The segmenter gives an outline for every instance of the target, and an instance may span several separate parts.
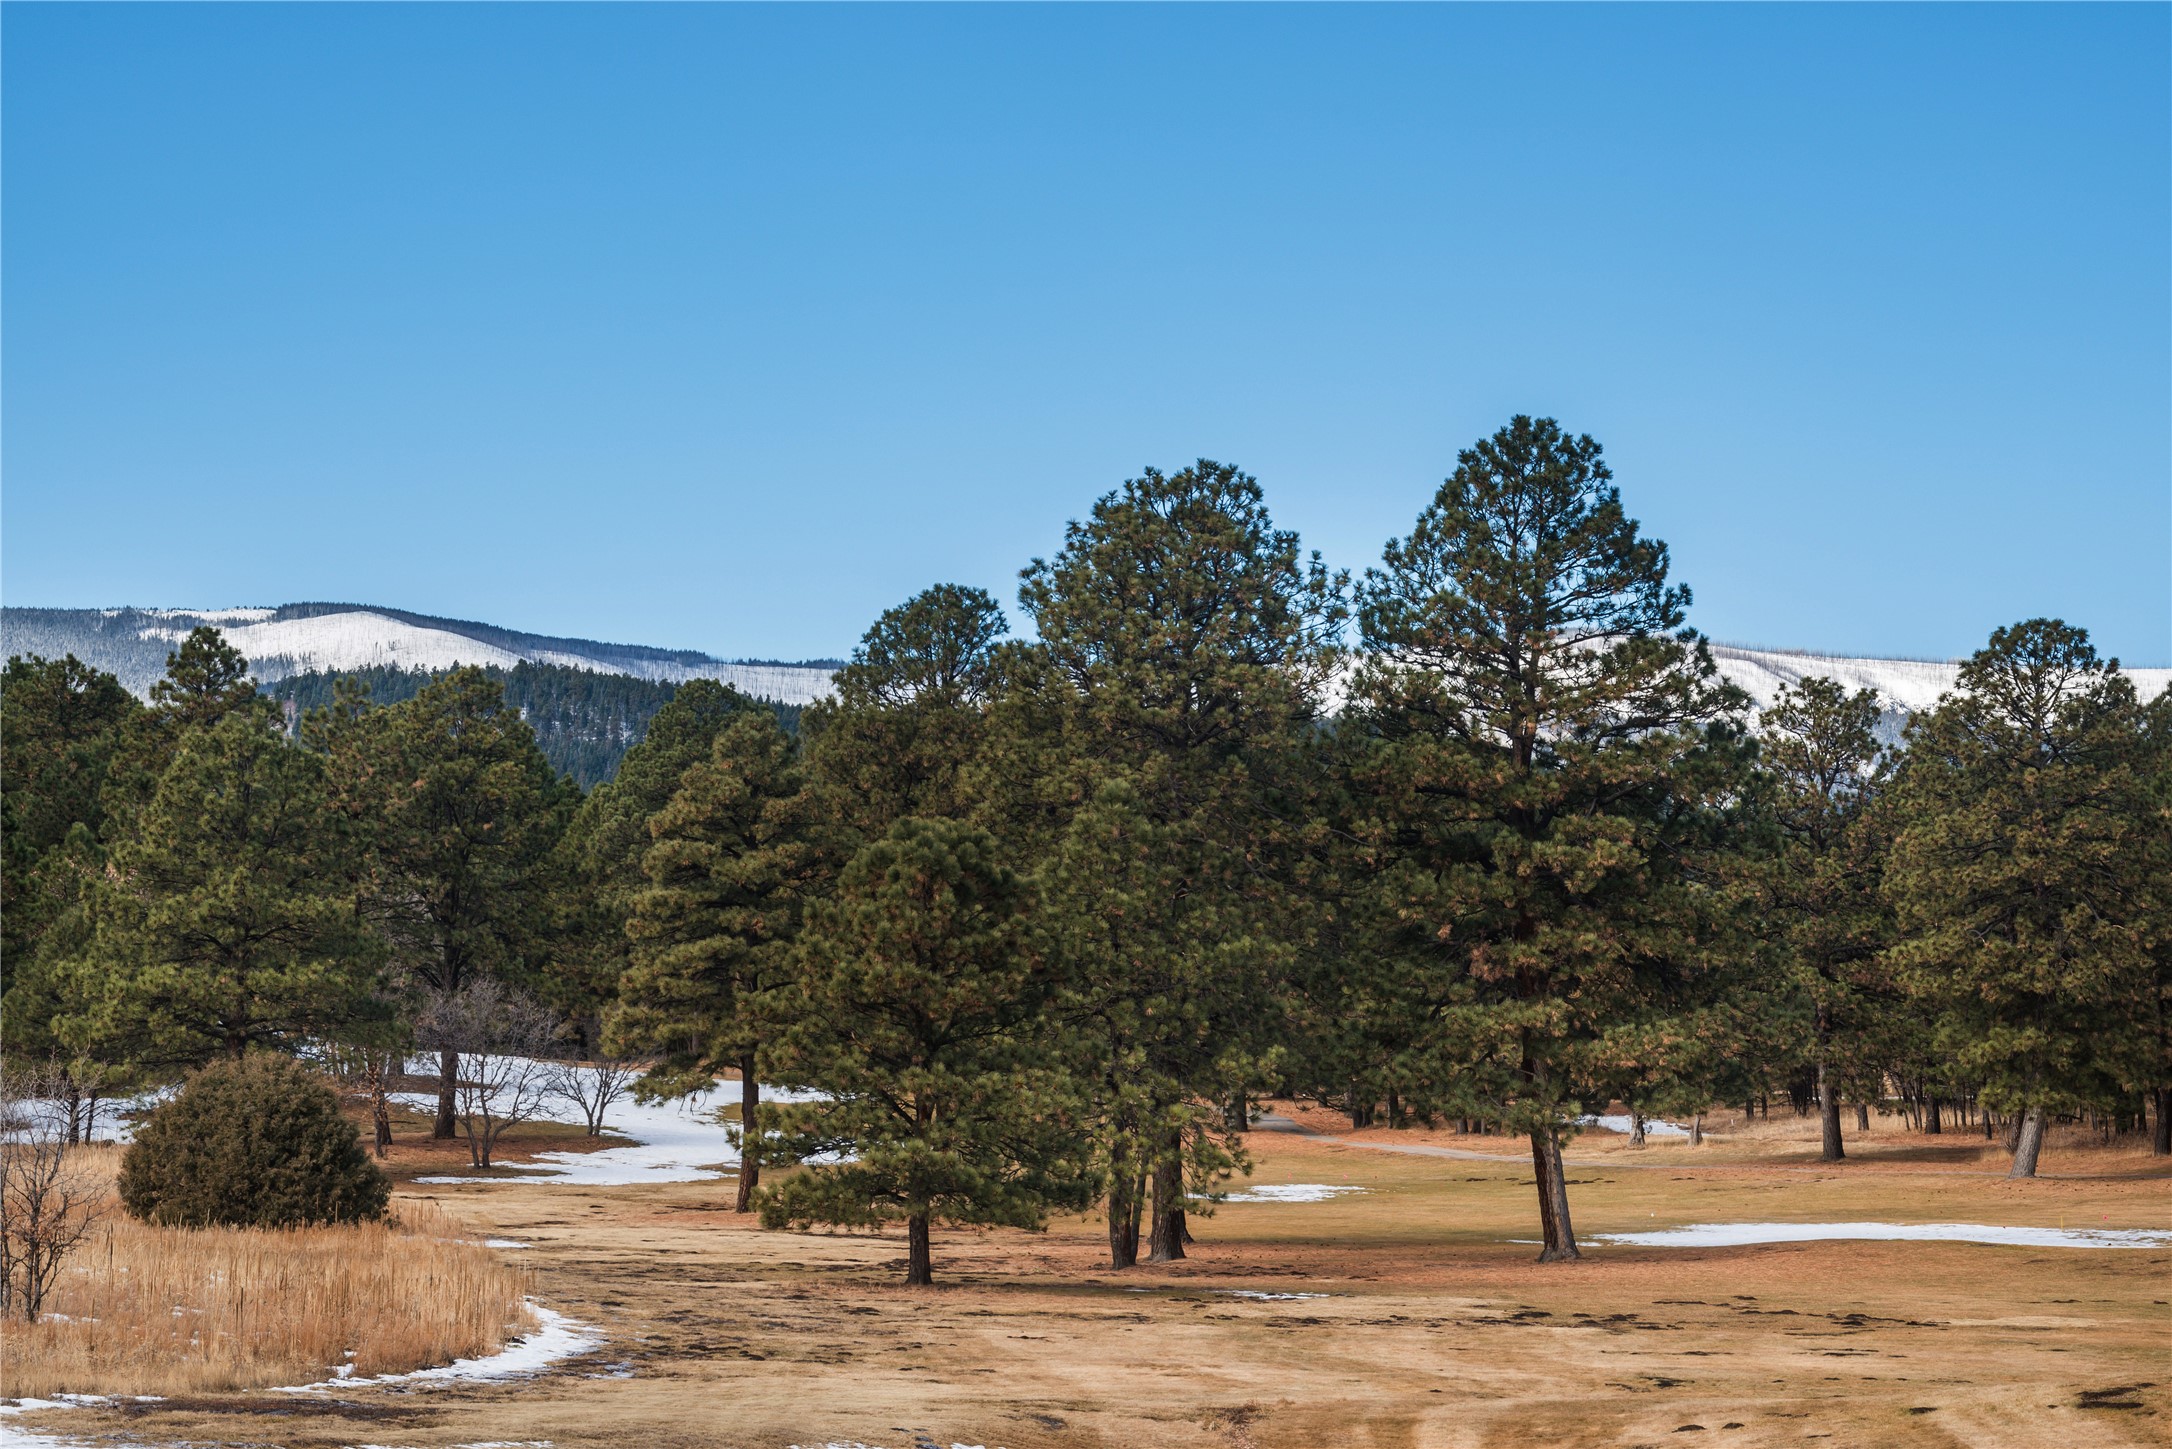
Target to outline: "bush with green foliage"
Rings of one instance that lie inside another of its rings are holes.
[[[134,1217],[163,1225],[284,1227],[382,1218],[389,1196],[389,1181],[364,1151],[357,1127],[341,1114],[337,1096],[322,1078],[292,1059],[267,1053],[216,1062],[193,1075],[177,1096],[154,1111],[138,1128],[122,1162],[118,1186],[124,1206]]]

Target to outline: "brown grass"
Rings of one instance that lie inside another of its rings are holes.
[[[179,1229],[148,1226],[113,1213],[65,1269],[38,1324],[7,1323],[0,1353],[0,1395],[49,1397],[59,1392],[173,1395],[301,1384],[330,1378],[335,1364],[351,1363],[357,1376],[404,1371],[496,1351],[525,1315],[526,1271],[473,1240],[433,1204],[403,1201],[390,1223],[286,1230]]]
[[[1026,1449],[2158,1449],[2172,1443],[2172,1249],[2080,1251],[1933,1242],[1815,1242],[1718,1249],[1593,1248],[1582,1262],[1539,1266],[1528,1160],[1448,1159],[1383,1151],[1363,1140],[1256,1131],[1257,1183],[1347,1183],[1367,1191],[1313,1204],[1228,1203],[1200,1221],[1186,1262],[1111,1272],[1098,1217],[1060,1217],[1046,1233],[939,1231],[935,1290],[904,1290],[901,1234],[767,1232],[731,1210],[732,1180],[599,1187],[514,1181],[425,1188],[468,1235],[521,1238],[538,1297],[604,1337],[594,1361],[515,1384],[450,1383],[425,1396],[369,1387],[334,1395],[209,1395],[25,1416],[11,1423],[101,1445],[279,1442],[295,1449],[548,1440],[565,1449],[771,1449],[855,1440],[894,1449],[927,1440]],[[1816,1166],[1816,1124],[1775,1120],[1725,1161],[1715,1149],[1614,1150],[1595,1132],[1571,1149],[1574,1219],[1585,1236],[1684,1222],[1787,1219],[1944,1221],[2115,1227],[2172,1227],[2172,1165],[2124,1150],[2086,1171],[2081,1142],[2064,1146],[2057,1178],[2008,1182],[2002,1157],[1944,1166],[1896,1123],[1843,1165]],[[1516,1143],[1444,1134],[1443,1145],[1515,1152]],[[1322,1293],[1305,1300],[1238,1299],[1228,1289]]]

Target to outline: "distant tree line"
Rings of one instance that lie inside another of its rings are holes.
[[[586,790],[613,777],[628,747],[639,742],[657,712],[672,699],[679,685],[575,667],[523,661],[509,670],[489,665],[482,672],[502,687],[506,701],[528,723],[548,764]],[[269,697],[293,706],[296,716],[330,706],[344,682],[361,684],[374,704],[395,704],[414,697],[428,684],[449,672],[379,666],[355,671],[314,671],[288,676],[262,688]],[[770,701],[787,730],[796,730],[801,706]]]
[[[83,1091],[112,1091],[253,1050],[439,1055],[438,1136],[455,1134],[473,1042],[540,1009],[570,1052],[644,1064],[641,1092],[673,1097],[741,1078],[739,1207],[773,1223],[903,1224],[910,1282],[931,1281],[934,1224],[1041,1225],[1051,1212],[1100,1208],[1114,1268],[1178,1258],[1234,1171],[1261,1096],[1312,1098],[1367,1122],[1451,1121],[1521,1140],[1532,1158],[1544,1260],[1577,1256],[1562,1150],[1583,1116],[1618,1101],[1643,1118],[1786,1100],[1820,1113],[1827,1158],[1845,1157],[1846,1106],[2007,1133],[2015,1176],[2033,1175],[2051,1121],[2172,1136],[2172,700],[2143,701],[2078,628],[2044,619],[1998,629],[1894,749],[1880,744],[1876,698],[1812,678],[1760,713],[1716,672],[1663,546],[1628,517],[1596,442],[1522,416],[1474,447],[1377,564],[1353,581],[1274,526],[1255,480],[1212,461],[1123,482],[1021,574],[1028,640],[980,590],[940,584],[885,612],[795,731],[773,708],[697,679],[657,704],[612,776],[585,789],[538,746],[546,672],[311,684],[296,741],[214,630],[191,635],[145,706],[75,660],[12,660],[4,679],[6,1047],[60,1062]],[[803,1090],[764,1104],[760,1082]]]

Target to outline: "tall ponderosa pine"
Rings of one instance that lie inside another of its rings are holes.
[[[33,957],[48,925],[76,897],[81,881],[95,872],[105,827],[107,779],[125,733],[142,708],[113,676],[86,666],[71,655],[59,660],[13,657],[0,676],[0,857],[0,962],[10,987]]]
[[[963,819],[974,805],[962,782],[984,739],[986,708],[997,679],[997,644],[1008,628],[1000,608],[983,590],[948,584],[936,586],[885,612],[866,633],[849,663],[835,675],[836,699],[811,707],[803,718],[810,749],[810,764],[827,809],[846,837],[860,844],[879,837],[896,821],[907,817]]]
[[[548,864],[577,792],[552,774],[525,722],[505,702],[501,686],[478,668],[462,668],[432,682],[412,698],[383,708],[352,708],[313,712],[305,736],[326,755],[335,807],[362,831],[371,868],[362,893],[366,908],[392,949],[394,964],[431,994],[454,996],[483,975],[517,979],[535,967],[543,953],[549,894],[555,882]],[[433,1137],[454,1137],[458,1053],[440,1051],[439,1099]]]
[[[179,730],[206,728],[235,711],[254,711],[261,701],[246,658],[213,627],[203,625],[191,631],[176,652],[168,657],[167,674],[149,689],[153,710]]]
[[[1876,1094],[1889,1058],[1876,1049],[1886,1021],[1905,1010],[1886,987],[1887,973],[1878,958],[1890,941],[1890,913],[1880,893],[1885,846],[1870,808],[1886,777],[1887,763],[1876,732],[1882,709],[1874,690],[1849,693],[1831,679],[1812,677],[1782,691],[1760,718],[1762,780],[1776,841],[1761,873],[1763,923],[1780,955],[1778,974],[1790,997],[1806,997],[1811,1025],[1810,1052],[1816,1074],[1824,1161],[1842,1160],[1841,1089]]]
[[[182,740],[192,732],[207,729],[232,713],[255,714],[264,708],[245,657],[214,628],[200,625],[167,658],[167,673],[150,687],[151,708],[132,712],[108,768],[103,804],[108,833],[116,837],[132,828],[135,814],[145,807]]]
[[[57,1034],[80,1050],[104,1060],[160,1067],[201,1064],[221,1056],[240,1059],[250,1047],[296,1048],[306,1041],[338,1034],[375,1011],[374,983],[381,952],[355,912],[358,854],[349,823],[328,809],[323,760],[284,741],[268,708],[232,711],[212,725],[187,732],[130,837],[115,847],[86,907],[93,928],[85,948],[65,966],[74,1005],[54,1024]]]
[[[2131,684],[2114,662],[2099,659],[2083,630],[2040,618],[2000,629],[1960,670],[1957,693],[1910,721],[1895,793],[1896,831],[1886,883],[1904,935],[1889,959],[1938,1014],[1938,1046],[1959,1072],[1980,1083],[1984,1102],[2022,1117],[2011,1176],[2035,1175],[2048,1112],[2103,1106],[2152,1079],[2153,1023],[2144,1014],[2156,965],[2151,947],[2159,930],[2149,870],[2162,838],[2152,813],[2142,716]]]
[[[2145,917],[2153,924],[2150,939],[2152,969],[2136,1014],[2145,1045],[2140,1056],[2142,1085],[2149,1095],[2153,1119],[2152,1151],[2159,1156],[2172,1155],[2172,690],[2159,694],[2144,713],[2141,760],[2147,789],[2142,802],[2145,813],[2143,873],[2148,885]]]
[[[1740,769],[1740,746],[1716,721],[1741,701],[1718,681],[1701,639],[1682,626],[1689,590],[1667,585],[1667,551],[1625,515],[1596,441],[1567,435],[1553,421],[1521,418],[1466,452],[1407,538],[1393,541],[1361,587],[1359,614],[1368,659],[1353,688],[1357,722],[1377,737],[1356,771],[1369,816],[1361,828],[1384,871],[1382,905],[1398,949],[1414,956],[1433,978],[1412,1003],[1423,1012],[1436,1081],[1453,1084],[1460,1110],[1529,1137],[1547,1261],[1577,1256],[1560,1156],[1563,1137],[1584,1105],[1607,1096],[1651,1045],[1674,1036],[1663,1024],[1694,1005],[1715,962],[1708,893],[1691,868]]]
[[[1227,1123],[1193,1104],[1224,1099],[1257,1076],[1272,1033],[1274,983],[1289,966],[1294,907],[1274,864],[1295,833],[1276,805],[1318,715],[1344,613],[1338,580],[1300,553],[1296,535],[1274,529],[1257,483],[1234,468],[1204,460],[1171,476],[1150,470],[1098,501],[1086,522],[1070,524],[1062,552],[1025,570],[1020,597],[1037,625],[1038,643],[1011,655],[992,726],[996,738],[978,774],[990,821],[1021,846],[1053,859],[1074,816],[1116,785],[1148,827],[1136,837],[1157,854],[1137,871],[1158,883],[1163,938],[1151,957],[1097,948],[1071,962],[1066,1014],[1079,1026],[1085,1078],[1098,1081],[1119,1053],[1136,1064],[1123,1100],[1146,1104],[1136,1124],[1106,1102],[1101,1119],[1116,1266],[1127,1266],[1140,1205],[1122,1183],[1128,1164],[1146,1163],[1155,1190],[1150,1246],[1156,1261],[1184,1256],[1187,1162]],[[1136,1021],[1140,1036],[1119,1042],[1106,1029],[1115,1020]],[[1061,934],[1079,944],[1098,938],[1084,928]],[[1069,908],[1098,912],[1090,896]]]
[[[616,995],[633,946],[624,928],[638,896],[652,885],[643,862],[655,842],[648,823],[669,805],[687,769],[710,760],[716,738],[739,715],[768,708],[713,679],[686,680],[654,717],[641,741],[627,749],[615,778],[600,784],[582,800],[557,848],[556,873],[562,885],[554,914],[553,971],[543,986],[546,996],[578,1025],[584,1050],[598,1049],[602,1015]]]
[[[634,946],[608,1036],[624,1048],[654,1052],[660,1059],[641,1084],[648,1093],[705,1092],[727,1067],[740,1072],[742,1156],[737,1211],[752,1210],[765,1140],[758,1093],[768,1027],[767,998],[790,979],[789,956],[807,904],[832,866],[821,846],[818,813],[804,782],[796,744],[768,711],[737,713],[716,737],[708,760],[687,768],[669,804],[648,822],[653,844],[643,859],[650,886],[637,896],[626,929]]]
[[[987,832],[953,821],[905,819],[859,853],[844,871],[835,898],[816,904],[800,945],[786,1028],[771,1060],[784,1083],[820,1088],[821,1098],[779,1110],[780,1131],[795,1158],[845,1153],[841,1163],[810,1165],[764,1195],[764,1224],[905,1222],[908,1240],[907,1284],[932,1283],[930,1225],[940,1222],[1040,1227],[1052,1205],[1084,1206],[1088,1154],[1066,1114],[1067,1081],[1049,1052],[1043,1007],[1054,981],[1029,932],[1029,894]]]

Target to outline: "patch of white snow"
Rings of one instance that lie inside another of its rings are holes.
[[[1626,1135],[1633,1131],[1634,1124],[1631,1116],[1620,1114],[1585,1115],[1578,1119],[1581,1125],[1594,1126]],[[1688,1137],[1690,1133],[1687,1128],[1655,1118],[1646,1118],[1645,1129],[1647,1137]]]
[[[373,1385],[495,1381],[535,1376],[556,1363],[591,1351],[602,1343],[602,1336],[589,1327],[530,1300],[527,1306],[539,1324],[533,1331],[511,1342],[495,1354],[431,1368],[365,1378],[341,1376],[311,1384],[279,1388],[275,1392],[308,1393]]]
[[[2156,1248],[2172,1246],[2172,1230],[2124,1229],[2077,1229],[1946,1223],[1904,1224],[1872,1222],[1796,1223],[1705,1223],[1650,1231],[1592,1235],[1592,1242],[1625,1246],[1716,1247],[1831,1240],[1950,1241],[2012,1246],[2092,1248]]]
[[[1240,1192],[1229,1194],[1223,1201],[1233,1203],[1305,1203],[1325,1201],[1340,1195],[1366,1192],[1366,1188],[1352,1185],[1305,1184],[1271,1184],[1257,1185]]]
[[[532,1162],[517,1165],[518,1177],[433,1176],[416,1179],[428,1184],[457,1184],[525,1180],[588,1186],[616,1186],[710,1180],[722,1176],[721,1168],[736,1167],[741,1157],[733,1136],[737,1125],[718,1119],[718,1106],[737,1100],[737,1082],[719,1083],[720,1102],[701,1096],[654,1104],[625,1100],[610,1107],[609,1130],[635,1140],[636,1145],[585,1152],[561,1151],[538,1153]],[[790,1103],[817,1099],[817,1093],[763,1086],[764,1103]],[[426,1111],[435,1111],[435,1094],[410,1092],[392,1094],[392,1100]]]

